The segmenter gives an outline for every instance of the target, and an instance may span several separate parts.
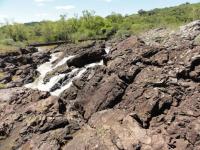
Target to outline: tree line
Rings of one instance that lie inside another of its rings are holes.
[[[15,44],[21,44],[46,42],[61,41],[75,41],[93,39],[114,37],[119,38],[128,35],[132,34],[136,34],[155,28],[162,27],[175,28],[181,25],[194,20],[200,19],[200,3],[194,4],[185,3],[179,6],[167,8],[150,10],[150,11],[139,10],[137,14],[123,16],[123,15],[117,13],[113,13],[106,17],[96,16],[94,11],[89,11],[87,10],[83,12],[81,17],[74,17],[67,19],[66,15],[61,15],[59,21],[47,21],[28,23],[24,24],[16,23],[11,24],[7,23],[8,24],[0,28],[0,44],[10,45]]]

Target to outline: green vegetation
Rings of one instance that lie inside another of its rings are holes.
[[[7,25],[0,28],[0,48],[2,44],[3,45],[14,47],[19,47],[23,46],[28,43],[60,41],[78,41],[82,40],[104,38],[115,37],[119,38],[125,35],[136,34],[143,32],[150,29],[161,27],[176,28],[179,26],[194,20],[200,19],[200,3],[192,4],[187,3],[176,7],[165,8],[161,9],[156,9],[149,11],[139,10],[137,14],[122,16],[121,14],[113,13],[105,18],[98,16],[92,11],[83,11],[82,17],[74,17],[67,20],[65,15],[61,15],[60,20],[54,22],[52,21],[46,21],[30,23],[22,24],[15,23],[11,25],[7,24]]]
[[[13,52],[18,50],[18,47],[6,45],[0,44],[0,54],[3,53],[9,52]]]

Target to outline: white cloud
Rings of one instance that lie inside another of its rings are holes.
[[[111,2],[113,0],[102,0],[106,2]]]
[[[63,6],[56,6],[55,8],[59,10],[66,10],[67,11],[75,8],[75,6],[71,5],[65,5]]]
[[[55,1],[53,0],[33,0],[36,2],[41,3]]]

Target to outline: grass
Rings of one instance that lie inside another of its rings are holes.
[[[93,42],[95,41],[89,40],[88,41],[78,42],[77,40],[76,44],[78,44],[82,47],[87,47],[93,45]]]
[[[46,51],[48,51],[57,47],[59,45],[50,45],[48,46],[40,46],[40,49]]]
[[[14,52],[18,50],[18,47],[14,46],[6,45],[0,44],[0,53],[5,53]]]
[[[16,42],[12,39],[7,38],[3,39],[0,39],[0,53],[5,53],[14,52],[18,51],[20,47],[25,47],[26,43],[20,42]]]

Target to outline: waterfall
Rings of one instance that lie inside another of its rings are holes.
[[[60,94],[71,86],[73,81],[76,79],[80,78],[87,70],[89,68],[91,68],[98,65],[103,65],[103,60],[100,60],[102,61],[96,63],[92,63],[88,65],[85,66],[85,67],[78,69],[78,73],[78,74],[70,79],[67,84],[63,86],[59,89],[53,92],[50,93],[55,96],[59,96]],[[73,71],[72,69],[72,72],[69,73],[72,74],[76,71],[75,70],[77,71],[75,68]]]
[[[51,59],[47,62],[41,65],[37,68],[37,70],[40,74],[40,76],[32,83],[26,84],[25,86],[26,88],[37,89],[41,91],[48,91],[52,94],[50,95],[58,96],[72,85],[74,80],[79,78],[86,72],[88,68],[91,68],[98,65],[103,65],[103,60],[99,61],[101,62],[93,63],[89,64],[81,68],[76,68],[74,69],[70,72],[69,73],[56,75],[51,78],[50,78],[49,82],[45,83],[44,84],[44,79],[47,73],[60,66],[66,63],[67,61],[68,60],[74,57],[75,56],[70,56],[66,57],[61,60],[55,65],[54,64],[55,61],[58,60],[58,59],[61,54],[62,53],[53,53],[55,54],[51,54]],[[62,85],[58,88],[52,91],[51,90],[58,82],[66,77],[66,76],[70,78],[64,83],[66,84],[60,84]],[[109,54],[110,49],[108,46],[105,50],[107,54],[108,52]]]
[[[26,84],[25,87],[28,88],[37,89],[43,91],[50,91],[50,90],[59,80],[65,76],[65,74],[60,74],[55,76],[50,79],[50,81],[45,84],[44,85],[44,81],[43,81],[47,73],[60,66],[64,64],[65,62],[75,56],[69,56],[64,58],[60,61],[54,66],[53,63],[55,61],[59,58],[60,53],[53,53],[55,54],[51,54],[51,59],[47,62],[41,65],[37,68],[37,70],[40,74],[40,76],[36,79],[35,80],[33,83]]]

